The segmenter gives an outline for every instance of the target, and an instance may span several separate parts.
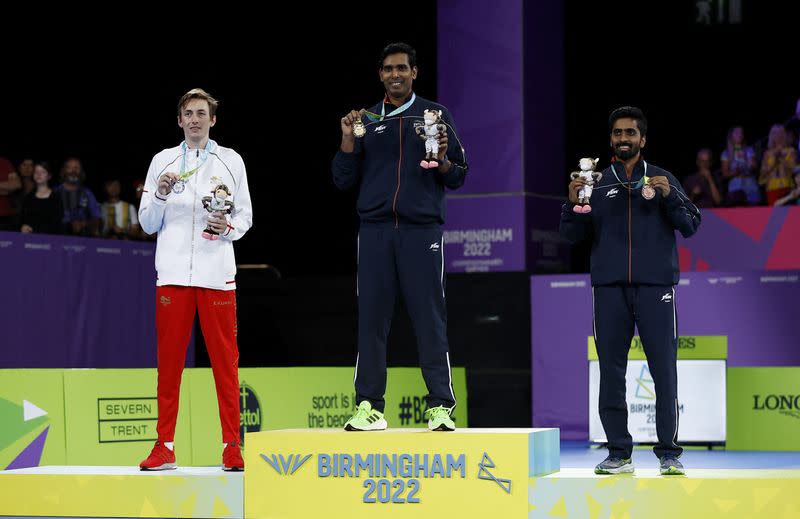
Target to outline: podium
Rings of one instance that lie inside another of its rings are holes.
[[[141,472],[137,466],[44,466],[0,472],[0,516],[113,517],[155,517],[240,518],[243,514],[243,473],[225,473],[218,467],[186,467],[160,472]]]
[[[401,429],[373,432],[346,432],[342,430],[313,430],[305,429],[258,432],[246,435],[245,518],[370,517],[527,517],[529,512],[529,479],[559,471],[559,429],[465,429],[449,432],[434,432],[416,429]]]

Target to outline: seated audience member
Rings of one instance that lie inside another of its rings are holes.
[[[683,185],[685,191],[691,201],[698,207],[707,208],[720,206],[723,200],[720,188],[718,173],[711,170],[712,164],[712,153],[710,149],[705,148],[698,151],[696,160],[697,172],[684,180]]]
[[[775,124],[770,130],[767,150],[764,154],[760,171],[759,184],[766,186],[767,205],[772,205],[780,199],[789,194],[793,186],[793,173],[797,160],[796,150],[789,145],[786,131],[783,125]]]
[[[15,230],[16,215],[12,203],[12,198],[17,191],[21,188],[21,183],[18,175],[12,163],[4,157],[0,157],[0,231]]]
[[[720,159],[723,181],[723,192],[725,192],[725,206],[757,205],[761,203],[761,192],[755,175],[756,165],[755,151],[746,144],[744,132],[742,126],[735,126],[729,129],[726,149],[722,151]]]
[[[105,181],[105,187],[107,199],[101,206],[101,210],[103,221],[103,225],[102,236],[115,239],[129,239],[138,237],[139,233],[139,228],[136,207],[131,204],[120,199],[121,186],[120,181],[116,179]]]
[[[89,188],[84,186],[85,174],[79,159],[73,157],[66,160],[61,171],[62,184],[56,189],[56,193],[61,199],[64,210],[63,222],[66,227],[66,233],[83,236],[97,236],[101,217],[100,207],[94,195]]]
[[[58,234],[62,233],[62,222],[64,213],[60,197],[56,195],[50,187],[51,174],[47,163],[39,163],[34,166],[33,178],[35,185],[35,190],[24,197],[20,216],[21,224],[20,231],[26,233],[35,233]]]

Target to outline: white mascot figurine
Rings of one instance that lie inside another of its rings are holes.
[[[231,194],[229,188],[224,184],[219,184],[214,187],[211,192],[212,196],[206,196],[202,197],[201,202],[203,206],[209,213],[213,213],[218,217],[223,217],[233,211],[234,203],[226,199]],[[213,230],[208,224],[202,233],[202,237],[208,240],[215,240],[219,239],[219,233]]]
[[[437,159],[439,148],[438,138],[440,133],[446,132],[446,127],[441,121],[442,110],[430,110],[426,109],[423,114],[425,125],[416,128],[417,134],[425,140],[426,157],[420,162],[420,166],[425,169],[436,168],[439,166]]]
[[[578,192],[578,204],[573,207],[574,212],[583,214],[591,212],[590,199],[592,193],[593,185],[601,180],[602,176],[601,172],[594,171],[599,158],[592,159],[590,158],[581,158],[579,162],[580,171],[575,171],[570,174],[571,181],[581,177],[587,182]]]

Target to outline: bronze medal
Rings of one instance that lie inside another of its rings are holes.
[[[642,188],[641,193],[643,198],[647,200],[650,200],[654,198],[656,193],[654,188],[649,184],[645,184]]]

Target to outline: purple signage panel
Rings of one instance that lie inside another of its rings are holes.
[[[522,0],[508,0],[501,2],[487,2],[480,0],[443,1],[438,2],[437,34],[438,42],[438,101],[449,108],[455,120],[470,169],[469,178],[458,193],[521,193],[525,189],[522,163],[523,107],[523,34]]]
[[[561,209],[565,199],[557,197],[528,194],[526,198],[527,228],[528,233],[527,264],[529,272],[540,274],[553,274],[569,272],[570,268],[570,261],[571,245],[560,236],[559,229]]]
[[[800,289],[800,271],[748,271],[744,272],[683,272],[681,283],[676,289],[679,334],[684,336],[701,335],[723,335],[728,337],[728,366],[800,366],[800,350],[794,325],[798,315],[796,295]],[[588,379],[587,338],[592,335],[592,297],[589,275],[535,276],[531,277],[532,375],[533,427],[561,427],[561,439],[588,439]]]
[[[708,271],[771,270],[800,269],[800,241],[797,236],[800,225],[800,207],[796,206],[770,207],[707,209],[702,210],[702,222],[696,235],[688,239],[678,238],[681,271]]]
[[[156,367],[154,243],[148,243],[1,232],[0,237],[0,263],[4,267],[3,310],[0,314],[0,328],[4,331],[0,351],[0,368],[113,368]],[[194,348],[190,345],[187,356],[189,365],[194,363]]]
[[[489,272],[526,271],[525,258],[525,195],[497,195],[495,196],[447,197],[447,218],[444,227],[445,260],[447,272]]]

